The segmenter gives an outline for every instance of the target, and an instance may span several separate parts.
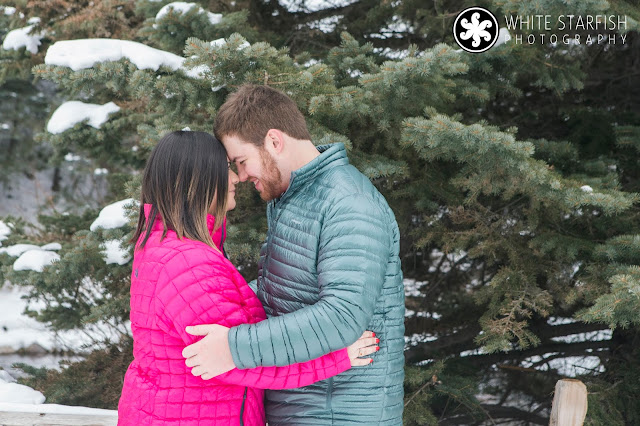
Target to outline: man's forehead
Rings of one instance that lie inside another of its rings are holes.
[[[242,140],[236,137],[232,137],[225,140],[224,144],[230,159],[233,162],[237,161],[239,158],[254,155],[258,151],[256,147],[251,143],[242,141]]]

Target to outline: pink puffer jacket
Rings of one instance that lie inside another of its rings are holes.
[[[118,425],[227,425],[264,426],[263,389],[281,389],[305,386],[338,374],[351,368],[346,348],[308,362],[284,367],[265,367],[246,370],[236,369],[208,381],[192,375],[181,354],[184,347],[200,339],[185,332],[185,326],[213,323],[231,327],[244,323],[256,323],[266,318],[262,304],[232,264],[217,251],[203,243],[187,239],[179,240],[174,231],[169,230],[164,239],[160,241],[163,230],[162,222],[157,218],[145,247],[135,251],[131,281],[131,320],[134,342],[134,359],[126,373],[118,411]],[[219,248],[224,238],[225,223],[221,229],[211,235]],[[208,216],[209,231],[213,228],[214,217]],[[148,217],[151,207],[145,204],[145,213]]]

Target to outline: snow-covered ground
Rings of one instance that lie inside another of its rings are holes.
[[[13,412],[32,413],[117,416],[115,410],[103,410],[84,407],[72,407],[53,404],[44,404],[45,398],[43,394],[26,386],[14,382],[22,375],[21,371],[11,366],[16,363],[23,363],[36,367],[59,368],[58,362],[64,359],[74,361],[83,359],[79,356],[54,354],[50,352],[73,351],[82,351],[85,346],[91,342],[90,336],[76,331],[70,331],[63,333],[53,333],[42,324],[23,314],[27,302],[21,297],[26,294],[26,290],[6,283],[0,290],[0,413]]]
[[[66,406],[54,404],[44,404],[46,398],[42,393],[27,386],[16,383],[15,379],[5,371],[0,371],[0,413],[35,413],[39,415],[46,414],[56,414],[117,417],[117,411],[76,406]]]

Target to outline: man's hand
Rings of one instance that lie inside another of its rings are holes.
[[[186,358],[186,362],[187,367],[193,367],[192,372],[193,376],[201,376],[202,379],[207,380],[236,368],[232,358],[228,342],[228,338],[229,328],[215,324],[205,325],[190,326],[186,327],[186,332],[192,335],[205,336],[204,338],[193,344],[188,346],[182,351],[182,355]]]

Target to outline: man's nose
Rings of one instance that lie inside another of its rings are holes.
[[[236,173],[232,170],[229,171],[230,175],[231,181],[233,184],[237,184],[239,182],[239,178],[237,173]]]
[[[243,182],[247,181],[248,177],[248,175],[243,169],[239,168],[237,174],[240,181]]]

